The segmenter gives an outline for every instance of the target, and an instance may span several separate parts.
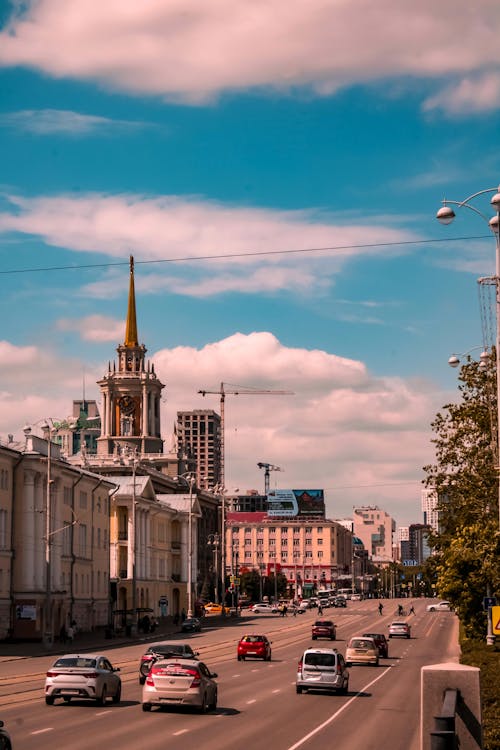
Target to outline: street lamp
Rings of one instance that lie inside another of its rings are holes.
[[[221,539],[218,533],[208,534],[208,543],[209,547],[213,547],[213,552],[215,564],[215,603],[218,604],[219,602],[219,598],[218,591],[219,587],[218,564],[218,552],[220,544]]]
[[[137,549],[136,538],[137,540],[136,527],[136,506],[137,502],[136,497],[136,469],[140,462],[140,459],[137,454],[137,448],[133,449],[129,448],[125,454],[126,460],[132,467],[132,536],[131,542],[132,546],[132,624],[133,636],[136,632],[137,628],[137,570],[136,565]]]
[[[444,225],[451,223],[455,217],[455,212],[451,205],[461,208],[467,208],[477,214],[487,224],[495,239],[495,276],[493,280],[496,288],[495,302],[496,316],[495,314],[496,326],[495,347],[496,363],[497,409],[497,431],[496,435],[497,447],[497,462],[500,464],[500,187],[480,190],[461,201],[443,200],[443,205],[438,211],[436,217],[438,221]],[[494,194],[490,201],[496,214],[492,218],[488,218],[484,213],[476,208],[471,202],[478,197],[488,194]],[[488,613],[488,626],[487,643],[493,646],[494,640],[491,624],[491,609]],[[499,525],[500,530],[500,465],[497,467],[498,479],[498,503]]]
[[[193,487],[196,481],[196,476],[193,474],[188,472],[175,477],[173,478],[176,480],[182,479],[189,485],[189,499],[188,522],[188,560],[187,583],[188,610],[187,615],[188,617],[192,617],[193,613],[192,606],[192,563],[193,551],[192,528],[192,513]]]

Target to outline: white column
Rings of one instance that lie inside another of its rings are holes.
[[[60,484],[57,478],[52,485],[51,501],[52,519],[53,522],[51,526],[52,531],[58,530],[57,533],[52,534],[51,541],[51,578],[53,591],[60,589],[61,577],[62,536],[63,532],[59,530],[63,528],[63,522],[61,514],[60,491]]]
[[[142,436],[149,435],[150,431],[149,428],[150,420],[149,422],[148,403],[148,395],[145,381],[143,383],[142,396],[142,426],[141,430]]]
[[[23,542],[21,549],[22,558],[24,562],[20,567],[22,573],[21,584],[23,589],[29,590],[33,588],[33,572],[35,569],[35,527],[34,523],[36,515],[35,504],[35,474],[31,471],[24,471],[24,490],[21,519],[21,538]]]
[[[181,581],[186,582],[188,578],[188,528],[187,521],[182,523],[181,534]]]
[[[35,538],[34,546],[35,566],[33,577],[34,589],[41,591],[45,590],[45,572],[46,568],[45,553],[45,538],[46,534],[45,519],[45,498],[46,484],[43,477],[37,473],[35,480],[34,499],[35,497],[35,516],[34,520]]]

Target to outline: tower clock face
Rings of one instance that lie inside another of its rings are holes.
[[[123,414],[130,414],[134,411],[135,405],[134,399],[130,395],[125,395],[120,398],[118,402],[120,409]]]

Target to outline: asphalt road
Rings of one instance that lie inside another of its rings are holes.
[[[203,633],[186,637],[212,670],[218,673],[219,701],[217,711],[203,716],[189,710],[175,708],[147,713],[141,711],[141,687],[138,681],[138,662],[146,646],[139,644],[105,648],[114,666],[120,666],[123,684],[121,704],[100,708],[89,702],[56,703],[53,707],[45,706],[43,689],[45,672],[54,657],[29,658],[0,664],[0,715],[13,738],[14,750],[52,750],[56,749],[91,750],[102,747],[124,750],[164,750],[165,746],[187,750],[235,750],[287,750],[340,747],[350,750],[420,750],[420,668],[425,665],[455,660],[458,656],[458,620],[453,613],[426,613],[426,600],[416,601],[416,615],[405,617],[412,624],[412,639],[390,639],[388,659],[381,659],[379,667],[355,666],[350,668],[350,687],[348,696],[294,692],[296,667],[303,649],[309,646],[333,645],[343,653],[350,636],[366,632],[387,632],[389,622],[394,619],[395,604],[386,600],[383,617],[379,615],[376,601],[350,602],[346,609],[327,609],[323,614],[337,623],[337,641],[312,641],[310,635],[315,611],[297,616],[257,615],[243,618],[224,628],[211,627],[211,620],[207,617]],[[244,632],[266,633],[272,642],[272,662],[236,661],[236,642]]]

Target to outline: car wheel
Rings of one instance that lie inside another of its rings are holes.
[[[410,634],[409,633],[406,637],[408,640],[410,638]]]
[[[152,705],[149,703],[143,703],[142,706],[142,710],[145,712],[150,712],[152,708]]]
[[[121,685],[119,685],[115,694],[113,697],[113,703],[116,704],[120,703],[121,697]]]
[[[208,703],[207,696],[205,693],[203,696],[202,703],[199,708],[199,712],[202,714],[206,714],[210,707]]]
[[[241,661],[242,658],[241,655],[238,654],[237,656],[237,660],[240,661]]]
[[[56,699],[52,696],[46,696],[45,701],[47,706],[48,705],[53,705],[55,700]]]
[[[101,696],[97,699],[97,702],[99,706],[104,706],[106,702],[107,697],[107,693],[106,686],[104,686],[102,690]]]
[[[215,691],[212,703],[210,706],[210,710],[211,710],[215,711],[217,707],[217,700],[218,696],[217,695],[217,691]]]
[[[349,682],[348,679],[344,686],[341,690],[340,692],[344,695],[345,695],[348,693],[349,689]]]
[[[312,636],[312,640],[317,640],[317,636]]]
[[[296,693],[298,694],[302,694],[303,690],[302,687],[298,686],[296,686]]]
[[[379,665],[379,659],[377,658],[374,664],[375,667],[378,667]]]
[[[144,685],[145,683],[146,678],[144,676],[140,676],[139,679],[139,683],[140,685]]]
[[[272,659],[272,653],[270,650],[268,657],[268,659],[266,660],[271,661]]]

